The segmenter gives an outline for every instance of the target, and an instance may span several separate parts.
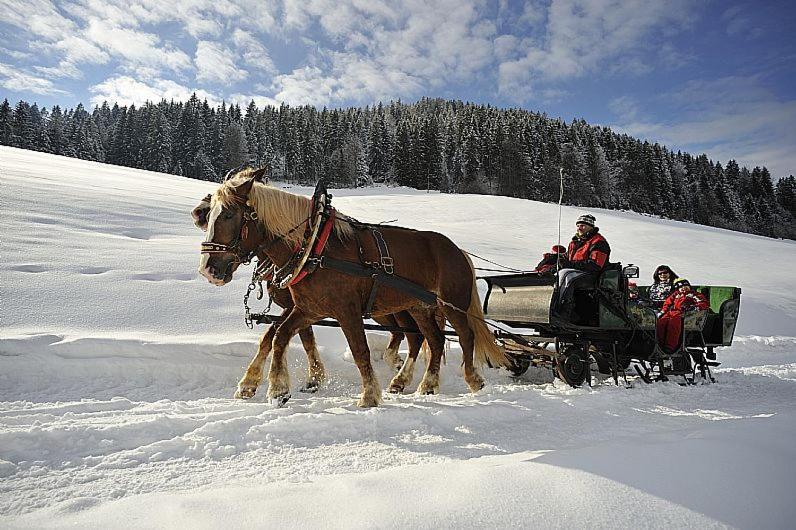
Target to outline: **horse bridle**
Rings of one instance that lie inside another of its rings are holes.
[[[259,219],[255,211],[247,205],[243,208],[243,221],[240,229],[237,235],[229,244],[225,244],[213,242],[201,242],[200,254],[211,254],[228,253],[233,254],[236,262],[240,264],[246,265],[250,263],[252,258],[261,250],[262,245],[251,250],[247,251],[241,247],[242,240],[247,236],[249,223],[254,224],[255,229],[260,230]]]

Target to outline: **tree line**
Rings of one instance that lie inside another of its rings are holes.
[[[20,100],[13,108],[6,98],[0,106],[0,144],[211,181],[221,181],[227,170],[245,163],[270,167],[273,179],[311,185],[323,177],[331,186],[352,187],[383,183],[454,193],[492,194],[551,202],[559,200],[559,168],[563,168],[565,204],[627,210],[767,236],[796,239],[796,182],[793,175],[774,183],[766,167],[745,168],[730,160],[724,165],[702,156],[672,150],[576,119],[569,123],[535,112],[429,98],[409,104],[398,101],[383,105],[319,110],[314,107],[267,106],[261,109],[252,101],[244,111],[237,105],[212,107],[194,95],[186,102],[163,101],[138,107],[103,104],[88,112],[81,103],[73,109],[45,108]]]

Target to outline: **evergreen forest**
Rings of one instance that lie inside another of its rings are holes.
[[[138,107],[103,104],[88,112],[80,103],[75,109],[45,108],[21,100],[13,106],[5,99],[0,107],[0,144],[83,159],[219,182],[229,169],[245,164],[270,167],[272,179],[310,186],[323,177],[331,187],[355,187],[380,183],[453,193],[493,194],[557,203],[559,195],[559,168],[563,168],[565,204],[627,210],[767,236],[796,239],[796,181],[793,174],[774,183],[766,167],[742,168],[732,159],[723,165],[702,155],[679,152],[576,119],[570,123],[535,112],[427,98],[414,103],[393,102],[365,108],[259,107],[252,101],[244,111],[237,104],[212,107],[194,95],[186,102],[163,101]]]

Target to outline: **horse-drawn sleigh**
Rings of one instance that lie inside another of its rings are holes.
[[[582,385],[590,376],[590,368],[594,363],[600,373],[613,375],[615,382],[633,362],[639,376],[648,383],[653,379],[664,380],[672,376],[682,376],[690,383],[698,373],[704,379],[712,380],[710,366],[717,366],[715,348],[731,345],[739,312],[741,289],[737,287],[715,286],[695,286],[709,301],[710,309],[685,313],[680,345],[674,352],[662,349],[656,333],[656,310],[644,301],[645,287],[641,287],[638,298],[633,296],[628,280],[638,276],[638,268],[632,265],[624,267],[618,263],[609,265],[597,278],[596,283],[575,291],[576,314],[583,315],[576,321],[559,317],[553,308],[556,288],[555,277],[531,273],[484,277],[489,287],[483,306],[486,317],[503,324],[494,334],[502,341],[514,363],[511,369],[518,376],[532,364],[552,365],[561,379],[574,386]],[[537,349],[540,344],[555,343],[555,352]]]
[[[329,323],[342,328],[362,378],[363,389],[359,406],[375,406],[381,401],[381,389],[372,368],[365,332],[364,318],[375,318],[379,328],[393,331],[391,362],[398,368],[397,342],[405,334],[410,340],[410,352],[388,387],[391,392],[402,392],[410,383],[420,344],[424,339],[430,352],[418,393],[437,393],[445,334],[457,335],[462,350],[464,378],[473,393],[485,384],[477,369],[480,364],[506,368],[519,375],[533,363],[554,366],[562,379],[575,386],[585,382],[592,358],[600,369],[617,377],[634,359],[645,367],[639,373],[645,380],[697,373],[710,377],[714,346],[731,344],[738,311],[740,288],[715,288],[716,314],[688,316],[681,352],[663,355],[650,328],[648,312],[628,302],[627,278],[639,269],[612,265],[601,275],[594,288],[576,292],[576,301],[587,318],[576,324],[557,317],[550,309],[555,286],[552,278],[531,274],[486,277],[489,289],[482,308],[477,291],[475,270],[468,255],[440,233],[363,223],[335,211],[330,204],[331,197],[321,185],[312,200],[263,184],[265,170],[246,169],[228,177],[218,190],[193,210],[195,222],[206,231],[199,271],[214,285],[228,284],[239,265],[259,259],[247,297],[260,281],[268,281],[269,293],[285,311],[280,317],[247,314],[247,322],[272,323],[236,391],[236,397],[251,398],[262,380],[265,358],[272,352],[267,398],[282,405],[291,397],[285,355],[289,339],[299,331],[309,358],[306,390],[314,392],[325,376],[309,326]],[[496,332],[490,332],[487,319],[498,323]],[[454,331],[445,331],[446,320]],[[555,344],[552,352],[543,343]],[[714,292],[709,293],[713,307]]]

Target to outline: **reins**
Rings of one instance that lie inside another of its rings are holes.
[[[473,257],[502,268],[502,269],[475,268],[475,270],[494,272],[510,272],[519,273],[528,272],[504,265],[490,260],[482,257],[471,252],[464,250],[462,251]]]

